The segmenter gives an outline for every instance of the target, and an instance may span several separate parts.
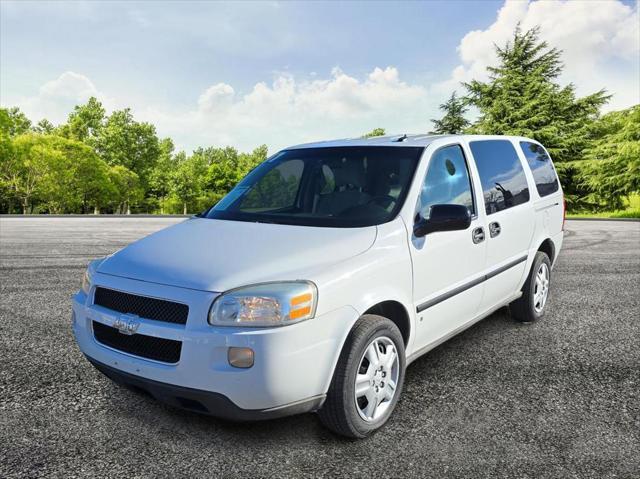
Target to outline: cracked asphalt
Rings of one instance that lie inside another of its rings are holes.
[[[109,253],[146,234],[181,220],[174,218],[0,218],[0,477],[413,477],[640,477],[640,222],[568,221],[564,247],[554,272],[547,316],[537,324],[523,325],[511,321],[506,307],[416,361],[408,370],[402,399],[388,425],[368,440],[349,441],[328,433],[312,414],[259,423],[236,424],[169,408],[116,386],[91,367],[75,346],[70,327],[70,296],[80,287],[81,273],[89,260]]]

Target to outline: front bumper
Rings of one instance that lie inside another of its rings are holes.
[[[322,395],[282,406],[265,409],[242,409],[223,394],[178,386],[164,383],[129,374],[101,363],[87,356],[90,363],[97,369],[113,381],[134,391],[150,395],[157,400],[175,407],[236,421],[251,421],[273,419],[313,411],[320,408],[326,396]]]
[[[269,418],[318,408],[328,389],[341,348],[352,325],[359,315],[352,307],[343,307],[300,323],[278,328],[249,328],[213,327],[207,323],[207,312],[216,294],[155,284],[107,275],[95,274],[93,284],[136,294],[183,302],[190,306],[186,325],[173,324],[141,318],[137,334],[182,341],[182,350],[179,361],[174,365],[137,357],[102,345],[95,340],[92,327],[93,320],[111,326],[120,314],[92,304],[92,291],[88,296],[79,291],[73,298],[73,331],[80,349],[96,367],[113,379],[142,389],[158,399],[180,407],[196,410],[214,415],[240,419]],[[248,347],[254,350],[255,364],[250,369],[238,369],[229,365],[227,355],[228,347]]]

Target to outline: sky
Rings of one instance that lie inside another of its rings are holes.
[[[265,143],[272,152],[288,145],[317,140],[358,136],[378,126],[394,133],[427,132],[431,127],[430,119],[440,117],[438,106],[464,81],[486,79],[486,67],[495,62],[493,44],[504,45],[519,21],[524,29],[540,25],[542,38],[562,51],[566,67],[560,83],[573,82],[580,96],[605,88],[614,96],[605,110],[621,109],[640,103],[640,24],[638,2],[615,0],[360,2],[240,2],[20,1],[0,0],[0,106],[18,106],[35,122],[44,117],[56,124],[64,122],[72,107],[96,95],[108,111],[129,107],[137,120],[154,123],[160,137],[171,136],[178,148],[188,151],[200,146],[235,146],[244,152]]]

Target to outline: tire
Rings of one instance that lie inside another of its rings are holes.
[[[319,412],[320,421],[329,429],[337,434],[351,438],[363,438],[373,433],[385,424],[394,409],[402,390],[406,366],[404,342],[398,327],[388,319],[377,315],[363,315],[356,323],[350,333],[341,352],[324,405]],[[358,388],[360,397],[356,398],[356,378],[360,372],[361,380]],[[374,357],[374,361],[369,361],[368,357]],[[378,354],[372,355],[377,348]],[[397,360],[392,358],[395,352]],[[370,403],[369,398],[375,399]]]
[[[544,316],[548,299],[551,277],[551,263],[547,255],[543,251],[538,251],[535,256],[530,272],[522,289],[522,296],[510,305],[511,314],[514,319],[520,322],[527,323],[536,321],[540,319]],[[544,269],[546,272],[546,284],[539,282],[542,280],[539,276]],[[542,297],[539,296],[540,288],[543,288]]]

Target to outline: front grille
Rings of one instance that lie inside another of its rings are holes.
[[[187,305],[170,301],[131,294],[101,287],[97,287],[95,291],[94,300],[94,304],[101,306],[114,311],[133,314],[148,319],[179,324],[186,324],[189,308]]]
[[[169,363],[178,363],[180,356],[182,343],[179,341],[155,337],[139,334],[127,335],[120,333],[117,329],[95,321],[93,321],[93,330],[95,339],[100,343],[123,352],[149,359]]]

